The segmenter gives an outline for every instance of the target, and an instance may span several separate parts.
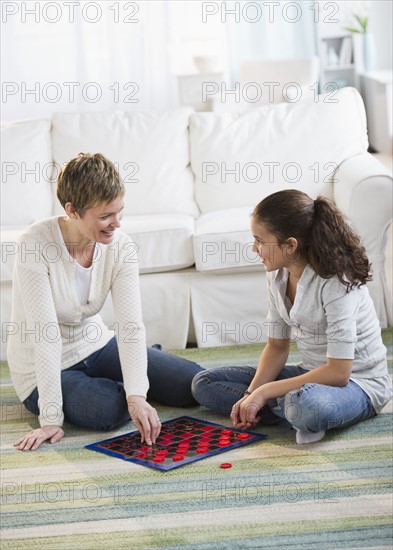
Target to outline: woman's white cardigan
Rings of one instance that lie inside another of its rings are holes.
[[[96,242],[89,299],[86,305],[79,304],[74,278],[75,262],[62,244],[58,226],[58,216],[37,222],[28,228],[19,239],[13,279],[13,295],[11,325],[7,354],[13,384],[20,400],[24,401],[34,389],[38,386],[40,415],[39,420],[41,425],[52,424],[62,425],[63,418],[60,372],[76,364],[104,346],[115,334],[117,339],[126,395],[139,395],[146,396],[148,388],[145,328],[143,324],[139,286],[139,269],[135,243],[124,233],[117,229],[112,243],[106,246]],[[112,295],[115,323],[109,328],[104,324],[99,314],[110,291]]]

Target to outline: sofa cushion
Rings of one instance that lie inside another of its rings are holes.
[[[140,273],[151,273],[169,271],[173,271],[194,265],[193,238],[195,221],[192,216],[177,214],[158,214],[154,215],[123,217],[121,229],[132,237],[136,245],[136,250],[130,250],[130,260],[138,255]]]
[[[250,227],[250,216],[252,212],[252,207],[237,208],[213,212],[201,215],[196,224],[194,240],[195,264],[197,270],[203,272],[223,271],[232,272],[242,269],[244,271],[254,270],[256,267],[261,268],[261,264],[258,255],[252,251],[253,239]]]
[[[124,180],[126,188],[125,205],[125,215],[137,215],[167,213],[179,213],[197,216],[198,210],[194,198],[193,176],[189,166],[188,122],[192,108],[180,108],[162,113],[147,112],[131,113],[117,111],[104,113],[58,113],[53,115],[53,124],[52,139],[54,160],[58,168],[81,152],[102,153],[116,164]],[[62,212],[57,200],[56,213]]]
[[[276,191],[287,188],[300,189],[314,198],[320,193],[332,197],[330,175],[341,162],[355,155],[366,152],[368,146],[364,106],[359,93],[353,88],[345,88],[335,93],[317,96],[318,100],[264,106],[244,113],[193,113],[190,118],[190,140],[191,164],[195,177],[195,194],[198,205],[202,213],[243,206],[255,205],[266,196]]]
[[[51,187],[51,180],[53,168],[50,135],[51,125],[49,120],[37,119],[2,124],[1,129],[2,188],[1,193],[1,225],[28,225],[42,218],[50,216],[52,212],[53,202]]]
[[[193,237],[195,221],[192,216],[177,214],[166,215],[162,214],[152,215],[127,217],[123,218],[121,228],[125,232],[131,236],[135,243],[135,247],[130,247],[127,258],[128,262],[139,261],[140,273],[152,273],[170,271],[174,271],[192,266],[194,262]],[[12,281],[14,259],[18,251],[17,241],[21,233],[26,229],[22,226],[1,227],[1,282]]]

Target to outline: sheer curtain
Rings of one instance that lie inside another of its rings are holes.
[[[169,67],[169,4],[163,1],[135,2],[116,1],[82,2],[26,2],[8,2],[7,12],[3,12],[2,35],[2,120],[12,120],[35,117],[49,117],[53,111],[82,111],[167,109],[177,105],[176,80]]]
[[[247,1],[153,0],[130,2],[125,0],[37,1],[26,0],[22,2],[2,2],[2,120],[12,120],[35,117],[50,117],[52,112],[66,111],[149,110],[165,110],[179,105],[176,72],[197,71],[192,61],[195,55],[217,56],[219,70],[230,74],[232,81],[239,80],[239,68],[242,61],[257,59],[287,59],[312,55],[316,49],[314,14],[312,7],[316,2],[304,1]]]
[[[316,2],[305,0],[294,2],[285,0],[275,1],[258,0],[251,2],[240,3],[229,1],[225,2],[227,10],[235,11],[235,5],[240,4],[239,14],[227,15],[227,27],[230,64],[230,77],[233,82],[237,82],[239,78],[240,64],[245,61],[298,59],[315,55],[317,51],[317,42],[315,16]]]

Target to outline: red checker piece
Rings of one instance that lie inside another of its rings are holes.
[[[165,460],[165,456],[160,455],[156,455],[153,459],[153,461],[157,463],[164,462]]]
[[[225,469],[231,468],[232,466],[232,464],[230,463],[222,463],[220,466],[220,468]]]
[[[244,440],[248,439],[252,436],[246,433],[240,433],[237,436],[239,439]]]
[[[232,430],[229,429],[225,429],[220,432],[221,434],[221,435],[225,436],[223,435],[230,435],[232,434]]]
[[[160,450],[156,452],[156,456],[164,456],[164,457],[168,455],[169,453],[169,451],[167,450]]]
[[[182,455],[174,455],[172,459],[174,461],[180,461],[184,460],[185,457]]]
[[[219,440],[218,445],[223,447],[231,444],[230,440]]]

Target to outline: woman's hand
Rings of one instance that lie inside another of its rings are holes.
[[[128,396],[127,400],[129,413],[132,420],[141,434],[141,443],[146,442],[147,446],[154,444],[161,430],[161,423],[158,417],[157,411],[148,403],[144,397],[140,396]]]
[[[22,437],[13,444],[18,449],[23,451],[34,450],[38,449],[43,442],[50,440],[50,443],[56,443],[62,439],[64,435],[64,431],[60,426],[54,425],[47,425],[40,428],[35,429],[25,436]]]
[[[263,386],[262,386],[252,392],[251,395],[246,395],[233,406],[230,418],[232,420],[233,424],[236,429],[247,429],[254,426],[259,422],[260,418],[258,415],[260,410],[263,408],[267,400],[263,395]]]

